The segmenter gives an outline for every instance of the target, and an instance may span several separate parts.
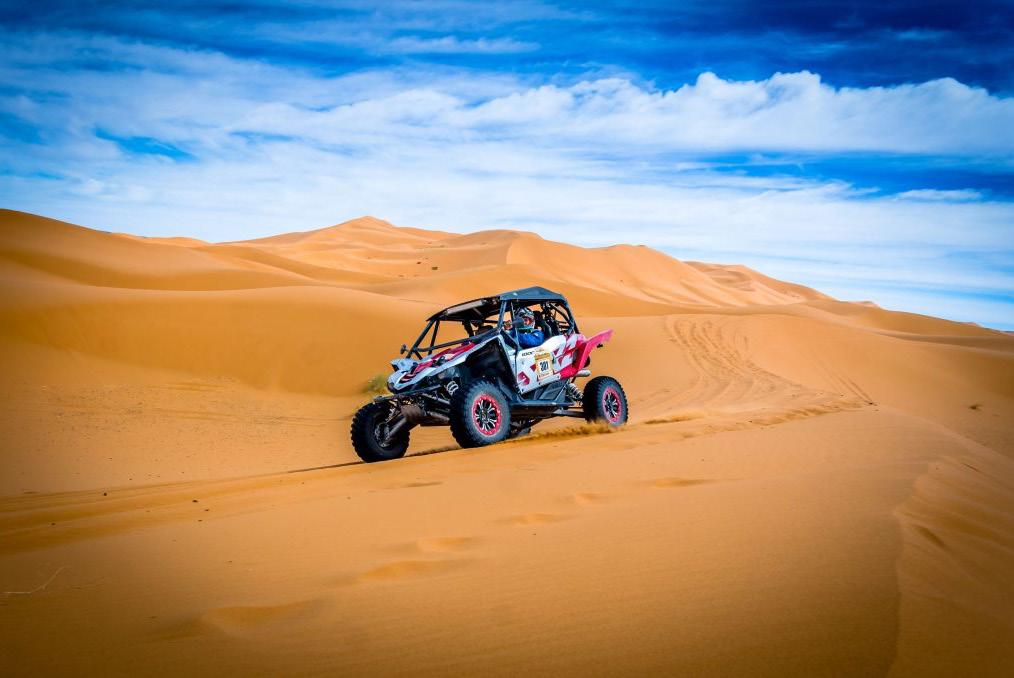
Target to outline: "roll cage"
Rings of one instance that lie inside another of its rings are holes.
[[[506,323],[511,323],[515,313],[522,307],[532,308],[536,315],[536,325],[543,330],[545,336],[568,335],[579,331],[576,321],[567,301],[563,296],[542,288],[537,287],[517,290],[490,297],[479,298],[446,308],[427,319],[427,324],[409,349],[403,343],[401,352],[411,358],[422,360],[438,351],[469,342],[475,342],[505,330]],[[465,336],[438,343],[441,324],[456,323],[464,329]],[[513,341],[517,346],[516,336]]]

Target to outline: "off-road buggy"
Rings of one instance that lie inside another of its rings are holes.
[[[401,345],[401,357],[390,362],[394,370],[386,382],[391,395],[378,397],[360,409],[353,418],[350,437],[357,454],[368,463],[402,457],[408,448],[410,429],[416,426],[449,426],[454,438],[464,448],[478,447],[526,434],[535,423],[553,417],[576,417],[617,427],[628,421],[628,403],[619,381],[607,376],[594,377],[579,390],[575,379],[589,376],[590,351],[612,338],[612,329],[587,338],[581,334],[565,297],[538,286],[463,302],[433,314],[411,348]],[[531,310],[544,339],[540,345],[523,349],[518,330],[522,307]]]

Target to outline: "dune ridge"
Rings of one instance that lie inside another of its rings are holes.
[[[0,339],[4,472],[0,480],[0,590],[26,593],[0,598],[0,672],[6,675],[222,674],[536,674],[853,675],[1005,675],[1014,651],[1014,336],[976,326],[849,302],[736,265],[680,261],[648,247],[625,245],[588,249],[506,229],[462,234],[400,227],[369,216],[325,228],[229,243],[108,233],[6,209],[0,212]],[[611,327],[615,338],[594,356],[593,371],[619,377],[630,398],[632,423],[616,432],[557,420],[512,443],[464,452],[440,429],[413,429],[410,457],[390,464],[359,465],[348,441],[349,417],[369,396],[365,388],[434,310],[458,301],[531,284],[566,293],[586,334]]]

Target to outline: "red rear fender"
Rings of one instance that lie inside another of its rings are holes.
[[[590,345],[592,348],[597,347],[610,340],[613,334],[613,330],[609,329],[599,333],[591,337],[586,339],[586,344]]]
[[[599,333],[582,341],[580,339],[575,347],[575,358],[572,364],[561,370],[560,374],[562,378],[568,378],[572,376],[587,365],[590,353],[595,348],[610,340],[613,334],[613,330],[609,329]]]

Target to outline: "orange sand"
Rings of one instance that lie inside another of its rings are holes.
[[[0,675],[260,674],[593,675],[1008,675],[1014,651],[1014,336],[974,326],[841,301],[745,268],[678,261],[643,246],[583,249],[508,230],[463,235],[399,228],[370,217],[316,231],[224,244],[109,234],[17,212],[0,211],[0,323],[3,465],[0,493]],[[614,434],[553,421],[526,439],[479,450],[459,451],[442,429],[414,429],[409,459],[368,466],[357,463],[348,441],[349,417],[368,398],[363,389],[433,310],[460,300],[535,283],[567,294],[586,333],[614,327],[616,338],[594,356],[593,371],[621,379],[631,400],[632,424]]]

